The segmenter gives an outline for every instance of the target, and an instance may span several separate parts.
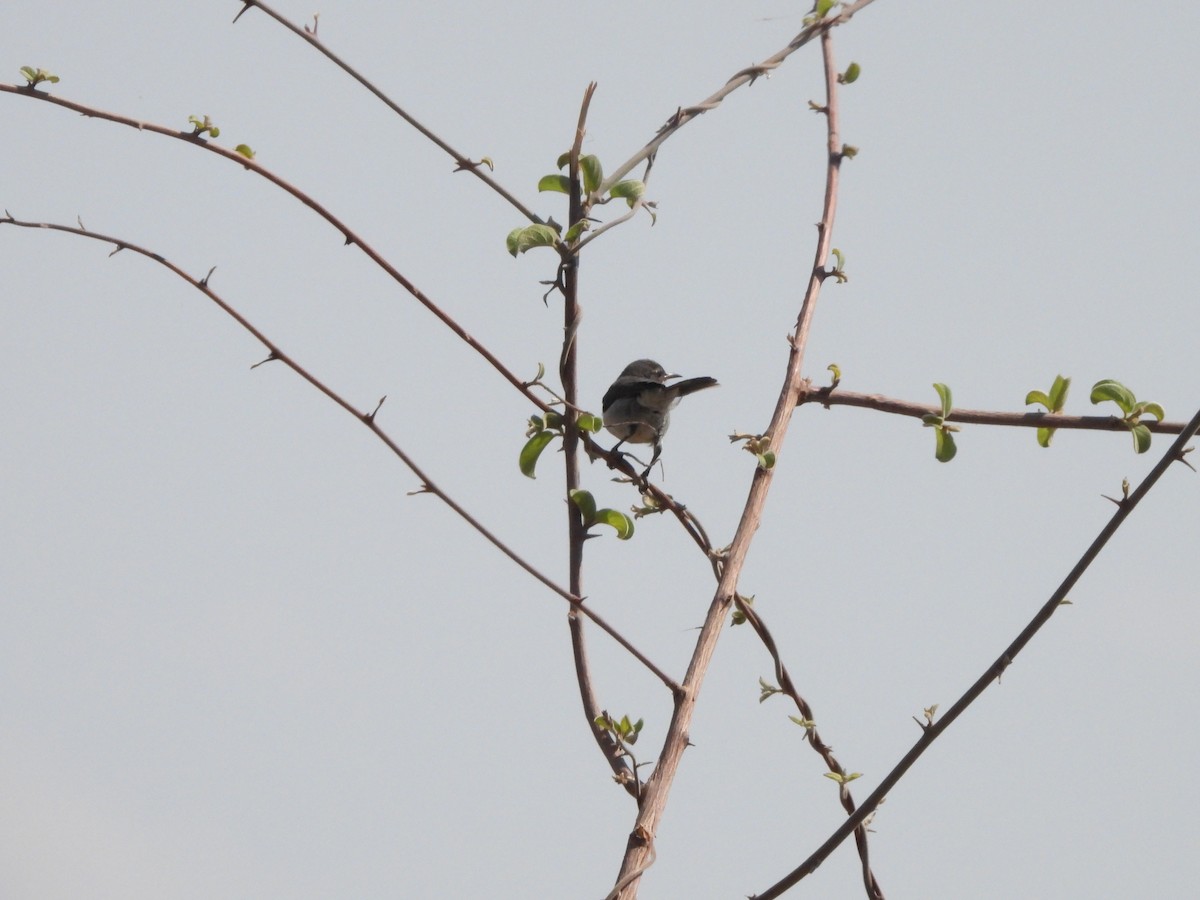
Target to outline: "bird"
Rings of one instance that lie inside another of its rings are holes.
[[[660,364],[651,359],[638,359],[626,366],[619,376],[609,387],[602,399],[602,421],[606,430],[619,439],[613,450],[617,450],[623,443],[648,443],[653,445],[653,455],[646,470],[647,474],[661,455],[661,442],[669,426],[670,419],[669,412],[683,396],[718,385],[718,380],[708,376],[689,378],[671,385],[666,383],[681,376],[668,373]]]

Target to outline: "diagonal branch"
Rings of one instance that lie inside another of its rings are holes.
[[[731,93],[763,76],[767,76],[792,54],[820,35],[827,34],[830,28],[846,23],[861,9],[870,4],[874,0],[859,0],[845,4],[841,12],[809,25],[789,42],[787,46],[760,63],[737,72],[716,92],[696,105],[678,109],[659,130],[654,138],[629,159],[613,170],[597,189],[593,195],[600,198],[639,164],[655,155],[661,145],[689,122],[706,112],[717,107]]]
[[[356,232],[319,202],[264,166],[234,150],[217,145],[196,134],[108,112],[27,87],[0,83],[0,91],[43,101],[81,114],[176,139],[213,153],[262,177],[298,200],[343,234],[346,244],[355,244],[370,259],[483,358],[527,399],[544,412],[550,412],[550,407],[533,393],[527,384],[510,370],[489,350],[420,290]]]
[[[242,0],[244,7],[233,20],[235,24],[248,9],[257,8],[297,36],[306,41],[371,93],[391,110],[455,160],[456,170],[469,171],[486,184],[533,223],[543,225],[543,220],[525,206],[514,196],[484,171],[484,163],[469,159],[399,106],[371,81],[325,46],[318,36],[316,30],[298,27],[265,3],[254,0]]]
[[[998,678],[1053,615],[1111,538],[1173,462],[1182,461],[1186,443],[1200,431],[1200,411],[1197,411],[1159,461],[1133,492],[1118,504],[1118,509],[1059,586],[1020,633],[988,668],[937,722],[926,727],[923,735],[858,808],[808,859],[765,892],[753,896],[752,900],[772,900],[813,872],[846,837],[870,816],[894,786],[933,742]]]
[[[263,345],[270,354],[265,361],[281,362],[364,425],[400,459],[418,478],[421,487],[414,493],[428,493],[438,497],[497,549],[538,581],[571,604],[572,609],[584,614],[639,661],[671,690],[678,690],[674,680],[665,674],[616,630],[584,604],[584,598],[562,587],[541,572],[506,544],[437,485],[399,445],[376,423],[376,415],[383,400],[369,413],[359,410],[297,362],[208,286],[208,279],[212,271],[202,279],[193,278],[179,267],[158,253],[116,237],[89,231],[82,227],[17,220],[6,212],[0,219],[0,224],[62,232],[110,244],[115,247],[110,256],[122,250],[128,250],[160,264],[202,293]],[[624,763],[614,758],[613,767],[619,776]]]
[[[617,896],[629,900],[636,896],[637,884],[652,854],[654,837],[683,754],[689,742],[689,732],[699,691],[721,633],[725,614],[733,603],[739,578],[751,541],[759,526],[774,470],[760,467],[755,472],[735,535],[723,558],[718,583],[673,710],[673,714],[655,770],[647,782],[636,823],[630,835],[616,883],[626,885]],[[826,105],[819,110],[827,119],[827,147],[826,188],[811,272],[793,333],[784,380],[768,431],[774,452],[780,451],[803,384],[801,369],[807,339],[822,284],[828,274],[827,265],[836,210],[840,167],[843,157],[839,132],[838,85],[829,32],[835,21],[828,20],[820,28],[826,84]],[[873,885],[873,878],[867,869],[866,876]]]

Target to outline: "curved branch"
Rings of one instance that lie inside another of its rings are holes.
[[[0,83],[0,91],[39,100],[95,118],[176,139],[210,152],[255,173],[294,197],[343,234],[346,244],[355,244],[370,259],[483,358],[527,399],[544,412],[551,411],[549,406],[534,394],[525,382],[508,369],[498,358],[420,290],[359,235],[318,201],[255,161],[231,149],[216,145],[196,134],[108,112],[26,87]]]
[[[266,361],[281,362],[364,425],[381,441],[416,475],[421,485],[416,493],[429,493],[439,498],[491,544],[535,579],[571,604],[572,609],[584,614],[639,661],[671,690],[678,690],[676,683],[610,625],[585,605],[583,598],[560,586],[529,563],[469,513],[434,482],[417,464],[375,421],[380,404],[370,414],[358,410],[348,401],[304,368],[209,287],[208,280],[212,270],[202,279],[196,279],[160,254],[119,238],[90,231],[81,227],[18,220],[6,213],[0,219],[0,224],[62,232],[110,244],[115,247],[110,256],[122,250],[128,250],[158,263],[201,292],[265,347],[269,354]]]

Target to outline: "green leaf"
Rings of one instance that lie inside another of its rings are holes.
[[[768,451],[757,455],[758,465],[761,468],[768,471],[774,467],[776,460],[776,454],[772,451]]]
[[[563,153],[557,158],[556,167],[561,170],[569,166],[570,158],[570,151],[568,151]]]
[[[28,87],[34,87],[43,82],[58,83],[60,78],[44,69],[27,66],[22,66],[19,71],[26,79]]]
[[[602,418],[593,414],[587,413],[579,415],[576,423],[578,428],[583,431],[590,433],[597,433],[602,430],[603,426]]]
[[[1026,396],[1025,401],[1025,405],[1031,405],[1037,403],[1043,405],[1048,411],[1052,410],[1052,402],[1049,396],[1043,392],[1038,390],[1032,390]]]
[[[585,194],[592,194],[603,181],[603,168],[597,156],[590,154],[580,158],[580,168],[582,175]]]
[[[520,472],[531,479],[535,478],[535,467],[542,452],[555,436],[555,432],[547,431],[539,431],[528,440],[520,452],[519,461]]]
[[[1163,421],[1165,417],[1165,413],[1161,405],[1151,402],[1141,404],[1142,410],[1145,414],[1154,415],[1159,422]]]
[[[1133,438],[1136,453],[1140,454],[1145,452],[1150,448],[1152,435],[1147,426],[1140,424],[1136,424],[1130,428]]]
[[[535,247],[546,246],[556,246],[559,240],[557,232],[550,225],[540,224],[535,224],[515,229],[508,234],[506,241],[508,252],[515,257]]]
[[[564,237],[564,241],[568,244],[573,244],[580,236],[584,232],[590,229],[591,225],[590,221],[585,218],[577,222],[569,228]]]
[[[559,174],[551,174],[543,176],[539,181],[538,186],[538,192],[554,191],[569,194],[570,190],[570,182],[567,176]]]
[[[1127,416],[1137,402],[1131,391],[1121,383],[1111,379],[1106,379],[1098,382],[1093,386],[1090,397],[1091,404],[1098,404],[1106,400],[1110,400],[1116,403]]]
[[[1064,408],[1068,393],[1070,384],[1070,379],[1057,374],[1050,392],[1051,402],[1051,411],[1055,412],[1059,412]]]
[[[1039,445],[1045,448],[1049,447],[1056,429],[1044,427],[1037,428],[1037,438]]]
[[[631,538],[634,532],[634,523],[628,515],[612,509],[605,508],[595,512],[593,521],[600,524],[608,525],[616,531],[616,536],[621,540],[627,540]]]
[[[625,199],[630,207],[634,206],[636,202],[645,192],[646,187],[643,181],[631,179],[621,181],[614,185],[609,191],[609,195],[614,198],[621,198]]]
[[[945,428],[939,428],[935,431],[936,439],[935,457],[938,461],[944,463],[951,461],[955,457],[957,450],[953,435]]]
[[[570,492],[569,496],[571,500],[576,506],[580,510],[585,526],[589,526],[596,521],[596,506],[594,498],[588,491],[581,489],[575,489]]]
[[[928,413],[921,416],[923,425],[927,427],[941,427],[944,421],[943,417],[936,414]]]
[[[952,410],[952,397],[951,390],[947,385],[940,383],[935,383],[933,386],[941,399],[942,413],[943,418],[949,418]]]
[[[839,81],[844,84],[850,84],[855,82],[861,74],[861,68],[858,63],[852,62],[844,73],[839,77]]]

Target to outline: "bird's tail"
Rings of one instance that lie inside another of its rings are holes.
[[[707,376],[685,379],[672,385],[672,389],[677,392],[677,397],[682,397],[700,390],[719,385],[717,379]]]

